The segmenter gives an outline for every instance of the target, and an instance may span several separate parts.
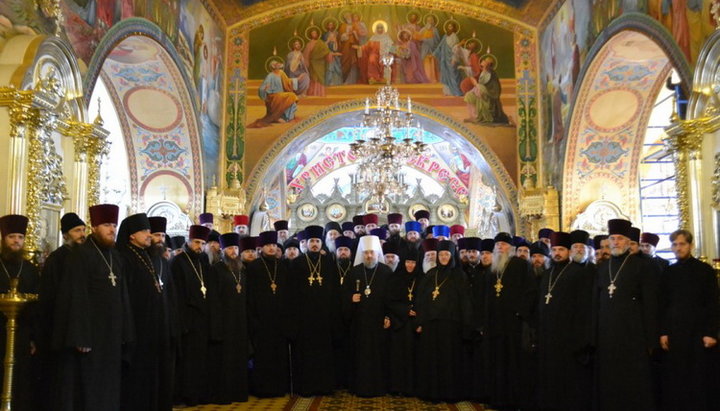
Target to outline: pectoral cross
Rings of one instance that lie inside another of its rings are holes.
[[[321,277],[319,273],[318,274],[316,278],[316,279],[318,282],[319,286],[322,286],[322,282],[323,278]]]
[[[439,287],[436,286],[433,292],[431,293],[432,295],[433,300],[435,300],[440,293],[439,291]]]
[[[552,295],[549,291],[544,297],[545,297],[545,304],[549,304],[550,301],[552,297]]]
[[[201,285],[200,290],[202,294],[204,299],[206,298],[207,289],[204,284],[205,283],[201,283]]]
[[[309,285],[312,286],[314,281],[315,280],[313,276],[312,275],[307,278],[309,282]]]
[[[117,284],[116,282],[117,278],[112,271],[111,271],[108,276],[108,279],[110,279],[112,285],[114,288]]]
[[[617,287],[616,287],[614,283],[611,282],[609,286],[608,285],[609,297],[612,298],[615,291]]]
[[[496,293],[496,297],[499,297],[501,292],[503,288],[503,286],[500,280],[499,278],[494,286]]]
[[[413,297],[412,291],[409,291],[408,296],[407,294],[408,300],[408,301],[412,301]]]
[[[273,294],[276,294],[277,285],[274,280],[273,282],[272,280],[270,287]]]

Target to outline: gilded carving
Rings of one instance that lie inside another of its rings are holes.
[[[716,209],[720,209],[720,153],[716,153],[714,159],[714,170],[712,184],[713,184],[712,197],[712,206]]]

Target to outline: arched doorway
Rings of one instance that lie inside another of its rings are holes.
[[[354,129],[360,124],[364,102],[356,100],[334,105],[293,127],[274,144],[248,176],[248,198],[252,199],[250,210],[257,210],[261,202],[267,202],[271,219],[285,218],[295,222],[295,227],[350,219],[354,213],[374,212],[363,198],[359,198],[349,189],[355,160],[348,155],[348,145],[354,137]],[[486,142],[461,124],[425,105],[415,105],[414,110],[430,149],[427,157],[414,159],[405,164],[406,181],[410,187],[403,201],[394,201],[392,212],[400,212],[409,218],[412,208],[423,206],[433,212],[433,221],[446,224],[463,223],[482,236],[498,230],[514,231],[516,227],[516,188],[505,168]]]
[[[101,192],[105,195],[104,200],[124,205],[126,213],[142,212],[159,202],[169,201],[176,204],[184,213],[194,216],[203,210],[203,166],[195,99],[185,70],[181,69],[182,62],[173,47],[165,37],[159,36],[160,30],[151,23],[140,19],[129,19],[114,26],[99,45],[92,60],[86,81],[92,90],[92,104],[96,105],[98,96],[104,92],[109,100],[101,106],[112,106],[117,121],[107,126],[111,132],[111,140],[117,143],[103,163]],[[127,182],[123,181],[122,174],[127,175]],[[124,145],[124,152],[116,148]]]
[[[649,155],[646,139],[649,121],[658,101],[658,97],[672,71],[676,69],[685,86],[689,83],[687,64],[665,30],[646,18],[633,17],[628,19],[620,19],[603,33],[591,52],[579,83],[575,90],[576,99],[573,106],[568,131],[563,170],[562,226],[569,229],[577,226],[576,219],[592,202],[605,201],[617,207],[638,226],[644,224],[643,214],[650,215],[641,210],[641,160]],[[658,133],[648,145],[662,144],[662,135]],[[652,225],[648,223],[648,232]]]

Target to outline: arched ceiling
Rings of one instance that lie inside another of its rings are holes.
[[[589,202],[601,198],[617,204],[633,219],[637,220],[639,216],[638,164],[648,119],[659,91],[670,72],[672,65],[666,53],[655,41],[644,34],[636,31],[626,30],[617,34],[605,43],[588,68],[578,93],[568,134],[568,143],[564,167],[563,196],[563,227],[567,228],[575,217]]]
[[[116,45],[103,63],[101,75],[113,100],[113,104],[119,116],[130,165],[132,198],[139,199],[138,209],[143,209],[163,199],[175,201],[181,208],[195,212],[202,207],[202,196],[194,194],[202,192],[202,169],[197,127],[188,91],[183,82],[179,69],[164,48],[153,39],[143,36],[129,36]],[[163,193],[163,198],[146,198],[146,192]]]
[[[384,1],[350,0],[339,2],[335,0],[325,2],[321,0],[296,0],[289,2],[285,0],[207,0],[215,6],[227,27],[231,27],[248,19],[266,13],[268,21],[273,21],[273,15],[279,9],[292,9],[294,13],[300,13],[309,8],[336,7],[369,4],[389,4],[413,6],[426,8],[447,10],[455,12],[472,9],[494,16],[501,20],[514,23],[531,28],[538,26],[545,16],[560,0],[449,0],[445,1],[429,0],[390,0]]]

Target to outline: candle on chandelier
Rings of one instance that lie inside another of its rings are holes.
[[[411,98],[409,95],[407,98],[408,113],[412,113],[412,105]]]
[[[365,114],[369,114],[370,108],[370,103],[369,98],[366,98],[365,101]]]

